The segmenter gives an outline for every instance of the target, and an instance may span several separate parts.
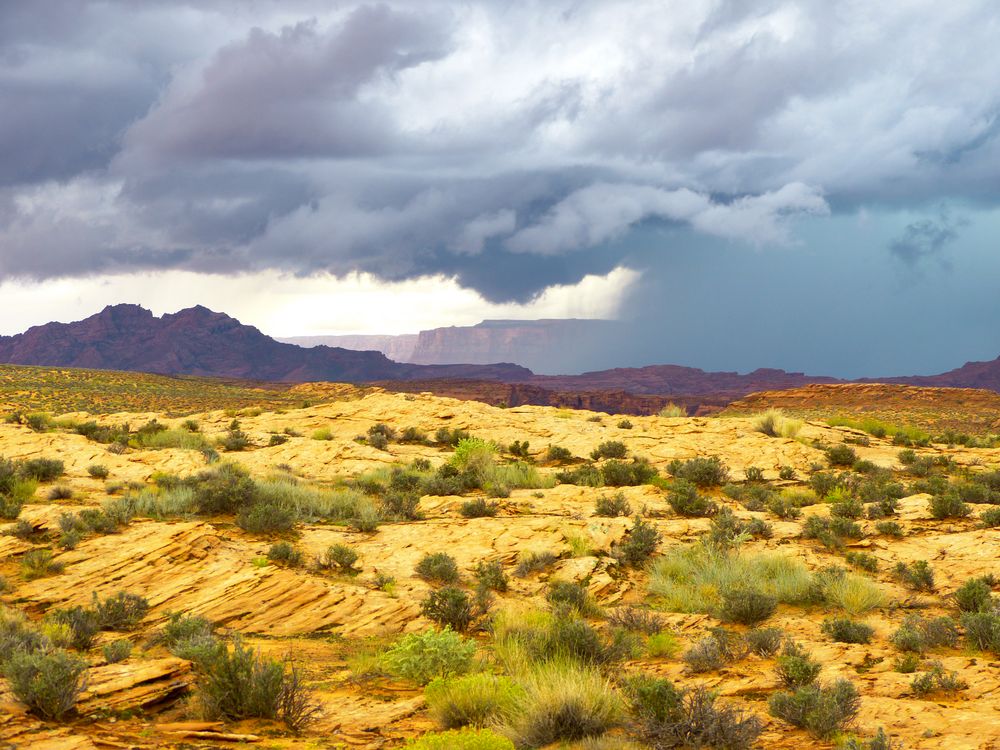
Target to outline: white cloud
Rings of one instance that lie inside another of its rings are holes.
[[[485,318],[535,319],[572,317],[613,318],[639,273],[621,266],[604,276],[587,275],[577,284],[552,286],[526,304],[491,304],[473,290],[463,288],[453,279],[438,276],[420,277],[397,283],[385,283],[368,274],[352,274],[339,278],[328,275],[301,278],[269,271],[250,274],[221,276],[178,271],[27,283],[11,281],[0,283],[5,312],[0,325],[0,334],[10,335],[52,320],[67,322],[88,316],[102,309],[109,301],[141,304],[159,315],[198,304],[225,312],[274,336],[409,333],[440,326],[474,324]]]

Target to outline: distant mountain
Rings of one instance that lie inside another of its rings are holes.
[[[436,328],[399,336],[318,336],[283,338],[278,340],[303,346],[327,345],[352,349],[374,349],[399,362],[433,365],[442,364],[486,364],[496,362],[516,362],[536,372],[576,372],[591,365],[595,354],[602,350],[602,342],[622,332],[623,325],[618,322],[598,319],[539,319],[535,320],[485,320],[473,326],[453,326]]]
[[[361,351],[321,345],[306,348],[277,341],[229,316],[199,306],[158,317],[138,305],[116,305],[77,323],[48,323],[14,336],[0,337],[0,363],[139,371],[171,375],[192,375],[288,382],[378,382],[399,390],[424,390],[512,406],[529,403],[574,406],[626,413],[649,413],[658,410],[666,400],[676,400],[692,413],[710,411],[753,392],[783,390],[814,384],[870,382],[943,387],[982,388],[1000,392],[1000,360],[970,363],[941,375],[900,377],[848,381],[774,369],[759,369],[749,373],[713,372],[673,364],[586,372],[578,375],[537,375],[520,364],[422,364],[394,362],[379,351]],[[480,359],[495,351],[536,350],[542,343],[552,349],[572,350],[580,338],[601,330],[623,334],[619,328],[592,326],[606,321],[485,321],[477,326],[436,329],[416,344],[415,356]]]
[[[304,347],[326,346],[361,351],[379,351],[394,362],[406,363],[410,362],[418,340],[418,334],[403,334],[399,335],[332,335],[281,337],[276,337],[277,341]]]
[[[420,366],[393,362],[377,351],[357,351],[323,346],[304,348],[277,341],[227,315],[199,306],[158,317],[139,305],[115,305],[78,323],[51,323],[31,328],[23,334],[0,338],[0,363],[140,371],[155,373],[231,377],[255,380],[298,382],[321,380],[356,382],[437,378],[473,378],[483,380],[521,379],[532,376],[530,370],[511,364],[471,366]]]

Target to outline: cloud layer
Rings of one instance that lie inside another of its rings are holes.
[[[46,0],[42,5],[6,2],[0,10],[0,279],[48,279],[175,269],[224,274],[275,271],[298,275],[368,273],[391,282],[442,274],[494,301],[529,300],[549,287],[643,263],[631,240],[639,230],[684,228],[687,236],[717,238],[758,252],[799,243],[798,222],[855,210],[907,210],[918,216],[895,242],[880,245],[908,264],[938,255],[962,222],[938,216],[942,203],[994,207],[1000,198],[1000,57],[992,53],[1000,20],[989,0],[870,2],[859,0],[660,1],[404,2],[150,2]]]

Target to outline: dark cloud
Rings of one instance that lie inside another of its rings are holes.
[[[901,235],[891,242],[889,246],[890,253],[897,259],[912,268],[927,260],[936,260],[945,265],[949,263],[943,252],[958,239],[960,230],[969,223],[965,218],[953,219],[948,209],[942,206],[936,218],[923,219],[909,223],[904,229]]]
[[[101,2],[42,0],[0,4],[0,276],[52,277],[175,267],[226,273],[273,268],[297,274],[367,271],[392,281],[435,272],[454,276],[492,300],[526,300],[548,287],[635,261],[634,240],[646,228],[684,228],[754,253],[754,249],[796,245],[798,219],[868,208],[915,211],[944,202],[1000,206],[1000,141],[998,133],[1000,58],[992,54],[995,8],[985,0],[962,0],[925,9],[909,3],[705,0],[693,3],[509,2],[485,0],[366,3],[311,0]],[[907,264],[942,255],[961,225],[943,216],[911,224],[891,245],[892,254]]]

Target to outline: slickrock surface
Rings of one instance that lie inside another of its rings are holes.
[[[551,551],[560,559],[546,572],[512,580],[498,605],[531,602],[541,607],[549,580],[583,581],[600,606],[648,603],[646,572],[621,570],[607,553],[632,527],[632,519],[595,517],[594,500],[617,490],[560,484],[541,490],[514,489],[495,518],[462,518],[460,497],[422,497],[422,521],[386,523],[370,534],[332,523],[299,525],[294,542],[309,563],[335,542],[349,544],[360,554],[355,576],[268,564],[264,558],[276,537],[247,534],[228,517],[158,521],[138,518],[119,533],[86,538],[72,551],[55,547],[60,515],[107,501],[104,481],[88,477],[87,466],[102,463],[116,482],[149,483],[156,474],[192,475],[207,468],[204,456],[196,450],[132,448],[120,454],[64,430],[38,434],[21,425],[0,424],[0,455],[10,459],[49,457],[64,461],[67,475],[58,481],[74,491],[71,500],[47,500],[44,484],[20,514],[35,528],[30,540],[0,535],[0,571],[9,585],[2,602],[39,620],[49,608],[80,604],[124,590],[147,598],[152,608],[136,632],[124,635],[136,644],[132,656],[120,664],[104,664],[99,647],[89,652],[89,685],[70,724],[62,727],[33,718],[0,681],[0,744],[24,748],[207,747],[223,746],[392,748],[433,727],[419,687],[385,678],[373,682],[352,677],[347,660],[365,647],[428,627],[419,605],[432,587],[413,573],[425,553],[444,551],[453,556],[467,582],[478,561],[499,559],[509,571],[525,551]],[[436,446],[391,444],[384,451],[354,441],[376,423],[434,433],[439,427],[460,428],[503,445],[526,439],[543,475],[559,471],[543,462],[547,446],[560,445],[582,460],[602,441],[618,440],[662,471],[672,459],[718,456],[739,483],[748,467],[759,467],[775,486],[799,487],[826,458],[813,441],[831,445],[860,437],[857,431],[808,421],[795,439],[766,437],[746,417],[698,418],[630,417],[632,429],[617,428],[618,417],[544,407],[499,408],[425,394],[355,393],[340,387],[347,400],[237,417],[255,448],[222,456],[243,465],[256,479],[289,470],[302,482],[327,487],[366,471],[424,459],[440,466],[452,453]],[[768,624],[784,629],[823,663],[823,679],[849,677],[863,694],[857,727],[870,733],[880,726],[905,741],[906,748],[964,750],[1000,747],[1000,658],[958,647],[937,650],[932,656],[970,685],[956,696],[919,699],[910,690],[911,675],[894,672],[895,650],[887,640],[907,613],[949,613],[947,594],[972,577],[998,571],[1000,530],[977,528],[978,505],[970,519],[935,521],[928,512],[926,493],[902,498],[897,519],[908,535],[896,540],[872,532],[874,521],[860,521],[869,535],[847,547],[873,555],[880,565],[875,577],[891,603],[863,618],[877,630],[871,645],[834,644],[819,628],[829,611],[820,606],[782,606]],[[228,634],[241,633],[254,646],[273,656],[292,655],[318,693],[319,715],[301,737],[289,735],[277,723],[251,720],[226,724],[200,721],[189,698],[196,678],[191,665],[147,641],[172,611],[202,615]],[[691,676],[678,658],[642,658],[625,665],[669,677],[684,685],[705,684],[756,712],[767,724],[760,747],[804,750],[831,746],[767,715],[766,695],[778,688],[773,660],[750,656],[717,672]],[[766,550],[798,557],[812,570],[843,563],[843,557],[799,536],[805,517],[830,514],[825,503],[805,507],[800,520],[780,520],[765,512],[751,512],[714,491],[715,498],[743,517],[768,519],[774,536],[746,544],[748,551]],[[709,519],[680,517],[671,511],[663,489],[647,485],[619,490],[663,534],[662,550],[692,541],[709,528]],[[934,567],[937,591],[918,595],[900,585],[889,572],[896,563],[925,559]],[[66,570],[51,577],[23,581],[17,568],[26,551],[49,546]],[[977,471],[1000,464],[1000,450],[932,447],[919,453],[951,456],[957,464]],[[716,620],[708,615],[663,613],[684,648],[697,641]],[[867,445],[854,446],[860,458],[899,472],[898,446],[872,437]],[[220,410],[194,415],[209,440],[224,434],[234,415]],[[154,417],[172,427],[183,420],[158,414],[87,415],[102,424],[143,423]],[[569,539],[587,537],[593,554],[574,558]],[[374,586],[377,573],[396,578],[390,593]],[[288,432],[287,443],[266,448],[271,434]],[[795,480],[778,480],[782,466],[794,469]],[[330,430],[330,441],[309,437],[320,429]],[[119,634],[101,634],[99,644]]]

